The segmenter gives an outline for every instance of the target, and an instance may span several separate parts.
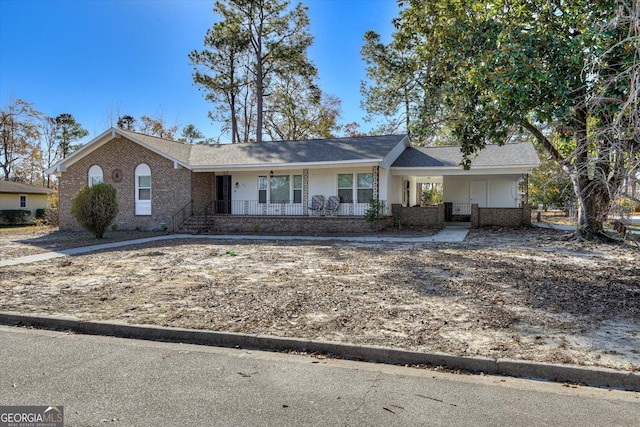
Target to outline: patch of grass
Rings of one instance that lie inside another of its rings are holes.
[[[0,225],[0,233],[9,233],[14,232],[25,233],[46,231],[49,229],[53,231],[57,230],[57,227],[52,227],[45,225],[24,224],[25,225]]]

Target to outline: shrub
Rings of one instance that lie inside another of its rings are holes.
[[[45,210],[44,219],[46,224],[50,226],[54,226],[54,227],[59,225],[59,221],[58,210],[57,208],[49,208]]]
[[[114,187],[108,184],[101,183],[96,184],[91,187],[83,187],[74,197],[71,201],[72,202],[71,213],[84,228],[94,234],[97,239],[102,238],[104,233],[113,221],[118,213],[118,205],[116,197],[116,191]]]
[[[6,210],[0,210],[0,218],[12,225],[20,224],[25,223],[28,217],[31,213],[30,210],[20,209],[10,209]]]
[[[34,219],[43,220],[45,217],[45,211],[47,211],[43,208],[39,208],[41,209],[36,209],[34,217]]]
[[[378,200],[374,199],[370,199],[369,208],[365,212],[365,218],[370,224],[370,226],[373,230],[376,226],[376,224],[379,219],[383,209],[382,203]]]

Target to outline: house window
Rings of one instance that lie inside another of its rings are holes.
[[[271,176],[269,184],[270,184],[270,203],[289,203],[291,199],[290,198],[290,175],[283,175],[281,176]]]
[[[302,203],[302,175],[293,175],[293,203]]]
[[[259,203],[290,203],[293,199],[293,203],[302,203],[302,175],[273,175],[271,176],[258,176],[258,199]]]
[[[368,203],[373,197],[373,175],[370,173],[351,173],[349,174],[338,174],[338,195],[342,203],[353,203],[354,201],[358,203]]]
[[[97,165],[92,165],[94,166],[91,166],[88,172],[88,186],[90,187],[96,184],[102,183],[103,181],[103,172],[101,167]]]
[[[258,195],[259,203],[267,203],[267,177],[265,176],[259,176],[258,179]]]
[[[26,208],[28,207],[27,202],[27,196],[25,195],[20,195],[19,198],[19,207],[22,208]]]
[[[267,203],[267,177],[265,176],[259,176],[258,179],[258,203]]]
[[[370,173],[357,173],[357,203],[369,203],[373,196],[373,175]]]
[[[139,164],[135,170],[135,211],[136,215],[151,215],[151,171],[148,165],[144,164]]]
[[[354,178],[353,174],[338,174],[338,196],[341,203],[353,203],[353,190]]]

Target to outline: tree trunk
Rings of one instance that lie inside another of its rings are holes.
[[[256,142],[262,142],[263,114],[263,67],[262,44],[263,21],[261,20],[257,30],[256,61],[256,101],[257,105],[256,128]]]
[[[523,122],[523,127],[530,131],[547,151],[562,167],[572,181],[575,195],[578,205],[578,220],[575,234],[590,240],[595,239],[603,230],[603,224],[606,220],[613,201],[612,193],[609,189],[609,183],[602,177],[594,176],[589,166],[589,148],[586,128],[587,112],[586,108],[577,108],[574,126],[576,143],[575,155],[573,164],[569,164],[560,154],[550,141],[545,137],[543,133],[529,122]]]
[[[235,68],[234,64],[235,58],[230,61],[231,66],[230,67],[229,77],[230,85],[230,99],[231,121],[231,125],[232,143],[238,143],[238,125],[237,121],[236,100],[236,93]]]
[[[583,173],[576,172],[571,174],[571,178],[574,186],[575,195],[578,202],[578,219],[577,223],[576,234],[591,240],[597,237],[604,229],[603,225],[606,220],[612,201],[609,190],[606,184],[593,180],[588,179]]]
[[[589,142],[587,134],[587,108],[576,108],[576,118],[574,123],[576,144],[574,164],[570,173],[571,178],[574,185],[574,190],[578,204],[578,218],[576,230],[576,234],[590,240],[597,238],[603,231],[603,224],[606,220],[612,201],[611,193],[606,178],[594,173],[589,163],[593,161],[589,157]]]

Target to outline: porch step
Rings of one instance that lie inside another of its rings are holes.
[[[182,225],[178,227],[178,232],[190,234],[197,234],[209,232],[213,230],[214,226],[214,218],[210,216],[206,216],[192,216],[185,221]]]
[[[471,227],[471,223],[469,222],[445,222],[445,228],[470,229]]]

